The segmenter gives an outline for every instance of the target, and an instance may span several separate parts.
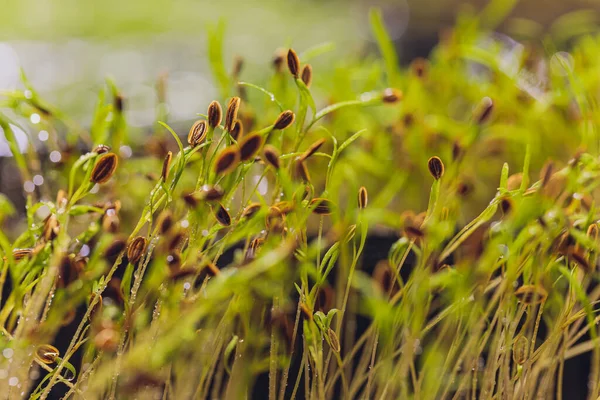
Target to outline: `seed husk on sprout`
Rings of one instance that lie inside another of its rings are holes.
[[[244,131],[242,122],[240,120],[236,120],[231,128],[230,133],[231,137],[238,142],[243,135]]]
[[[333,202],[327,199],[323,198],[316,198],[311,200],[308,207],[312,208],[312,212],[319,215],[328,215],[332,213],[334,206]]]
[[[171,211],[167,210],[163,210],[159,216],[157,221],[157,225],[159,229],[159,233],[162,235],[166,234],[170,231],[174,224],[173,217]]]
[[[544,288],[538,285],[524,285],[515,290],[515,295],[519,301],[527,305],[539,304],[545,301],[547,297],[548,293]]]
[[[402,92],[400,90],[392,88],[388,88],[383,91],[382,96],[383,97],[381,97],[384,103],[392,104],[397,102],[401,100],[403,96]]]
[[[191,147],[195,147],[199,145],[203,142],[206,137],[207,133],[207,128],[208,124],[206,120],[197,120],[192,126],[188,134],[187,141]]]
[[[297,54],[293,49],[289,49],[288,53],[287,54],[287,62],[288,68],[291,74],[292,75],[296,78],[298,78],[300,62],[299,58]]]
[[[240,160],[240,152],[236,146],[229,146],[221,151],[216,160],[214,169],[217,175],[224,175],[229,173],[233,171],[237,166]]]
[[[312,67],[310,64],[306,64],[303,68],[301,74],[301,78],[304,84],[309,88],[312,82],[312,76],[313,72],[312,71]]]
[[[23,259],[29,257],[33,254],[33,249],[31,248],[21,248],[19,249],[14,249],[12,252],[13,258],[15,262],[18,262]]]
[[[490,97],[484,97],[481,101],[477,108],[475,115],[475,122],[479,125],[485,124],[490,118],[494,107],[494,103]]]
[[[275,147],[270,145],[266,145],[264,148],[263,152],[265,161],[270,165],[277,170],[278,169],[280,168],[279,153],[279,151]]]
[[[252,203],[247,206],[246,206],[242,212],[242,217],[248,218],[252,217],[255,213],[259,211],[262,206],[260,203]]]
[[[428,168],[430,173],[434,178],[436,180],[440,180],[444,173],[444,165],[441,159],[437,156],[432,156],[428,161]]]
[[[90,181],[97,184],[102,184],[107,182],[114,174],[116,170],[118,164],[118,160],[117,156],[113,153],[106,153],[100,156],[93,169],[90,177]]]
[[[109,152],[111,148],[108,146],[103,144],[99,144],[101,145],[96,146],[93,151],[94,152],[98,154],[103,154]]]
[[[127,251],[127,258],[131,264],[137,264],[144,254],[146,250],[147,245],[147,241],[145,237],[139,236],[133,239],[132,239],[128,246]]]
[[[215,207],[213,208],[213,212],[217,220],[221,225],[226,227],[231,225],[231,217],[229,213],[225,207],[221,204],[220,203]]]
[[[239,142],[240,156],[240,161],[244,162],[249,160],[253,158],[260,149],[262,147],[264,139],[260,134],[256,133],[252,133],[242,138],[243,139]]]
[[[360,209],[364,209],[367,207],[368,201],[368,194],[367,189],[363,186],[359,188],[358,195],[358,206]]]
[[[222,118],[222,114],[223,114],[221,106],[219,102],[215,100],[211,102],[208,108],[207,115],[207,120],[210,127],[214,129],[220,125]]]
[[[225,131],[231,132],[232,128],[234,124],[237,119],[238,112],[240,107],[241,101],[240,97],[234,97],[229,100],[226,112],[225,119],[225,123],[224,127]]]
[[[169,151],[166,156],[163,162],[161,173],[161,179],[163,183],[168,179],[168,175],[170,170],[170,166],[172,159],[172,153],[173,152]]]
[[[516,339],[513,345],[513,349],[512,356],[514,362],[519,365],[524,365],[529,357],[529,341],[526,336],[520,334]]]
[[[302,161],[304,161],[307,159],[319,150],[319,148],[327,141],[323,138],[321,138],[309,146],[309,148],[298,158]]]
[[[290,110],[286,110],[286,111],[281,112],[274,124],[274,129],[278,130],[282,130],[287,128],[288,127],[294,122],[295,118],[295,114]]]
[[[55,363],[60,354],[59,350],[55,347],[49,344],[43,344],[38,346],[36,350],[36,356],[35,354],[36,359],[43,363],[48,365]]]

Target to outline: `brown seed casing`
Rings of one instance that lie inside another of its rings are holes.
[[[294,210],[295,206],[295,204],[291,201],[281,201],[274,204],[274,206],[278,208],[282,213],[282,214],[286,215],[290,213]]]
[[[102,228],[104,232],[111,233],[117,233],[119,229],[120,225],[120,219],[117,213],[113,211],[105,213],[102,218]]]
[[[312,312],[307,305],[308,304],[303,303],[302,302],[300,306],[302,313],[307,320],[312,321],[313,321],[313,314]]]
[[[166,156],[163,162],[161,173],[161,179],[164,184],[168,178],[168,176],[172,159],[172,153],[173,152],[169,151]]]
[[[252,261],[255,257],[263,243],[264,243],[264,239],[259,237],[257,237],[252,240],[249,245],[244,256],[244,262],[246,263]]]
[[[61,354],[57,348],[49,344],[43,344],[38,346],[36,350],[36,356],[35,354],[36,359],[43,363],[47,365],[55,363],[57,358]]]
[[[297,54],[293,49],[289,49],[288,53],[287,54],[287,60],[288,68],[291,74],[296,78],[298,78],[300,62],[299,58]]]
[[[229,100],[228,105],[226,112],[224,129],[229,132],[231,131],[234,123],[237,119],[237,117],[241,101],[240,97],[234,97]]]
[[[234,140],[238,141],[243,135],[244,130],[242,122],[240,120],[236,120],[233,124],[230,131],[230,135]]]
[[[124,108],[124,97],[121,95],[123,94],[117,93],[114,99],[114,104],[113,104],[115,109],[118,113],[122,113]]]
[[[179,270],[181,266],[181,258],[179,254],[177,253],[171,253],[173,254],[169,254],[166,258],[166,262],[168,267],[171,271],[171,272]]]
[[[43,237],[46,242],[50,241],[57,237],[59,232],[59,223],[57,218],[55,214],[51,214],[44,220],[43,233]]]
[[[279,73],[282,71],[284,62],[286,58],[286,54],[285,50],[281,49],[278,49],[273,57],[272,63],[274,68],[277,73]]]
[[[188,143],[191,147],[195,147],[199,145],[203,142],[206,137],[208,124],[206,120],[197,120],[192,126],[189,131],[187,139]]]
[[[226,227],[231,225],[231,217],[229,213],[221,203],[219,203],[215,210],[214,208],[213,210],[214,214],[218,222],[222,225]]]
[[[207,272],[209,276],[217,276],[220,272],[219,268],[213,263],[212,262],[208,262],[205,266],[204,268]]]
[[[306,182],[310,182],[311,181],[310,176],[308,169],[303,161],[299,159],[296,159],[294,163],[294,179],[299,180]]]
[[[237,166],[240,160],[240,153],[236,146],[229,146],[221,151],[215,162],[215,173],[224,175],[233,171]]]
[[[215,100],[211,102],[208,108],[207,115],[208,119],[208,123],[211,128],[215,128],[219,126],[221,122],[223,114],[221,106],[219,102]]]
[[[457,160],[463,155],[464,151],[463,147],[458,141],[454,141],[453,143],[452,150],[452,157],[453,161],[456,161]]]
[[[376,265],[373,274],[373,279],[375,284],[379,287],[382,292],[386,293],[395,294],[398,290],[396,283],[396,279],[393,273],[390,265],[387,260],[380,260]]]
[[[106,249],[104,253],[104,257],[110,264],[114,263],[120,254],[127,248],[127,244],[124,240],[120,239],[115,239]]]
[[[539,304],[545,301],[547,297],[548,293],[543,287],[534,285],[523,285],[515,291],[515,295],[519,301],[527,305]]]
[[[209,201],[213,201],[220,200],[224,196],[224,192],[222,188],[218,185],[207,185],[202,186],[199,191],[200,197],[202,200]]]
[[[105,328],[100,331],[94,338],[94,343],[95,347],[103,351],[108,352],[112,352],[116,351],[119,343],[120,338],[120,334],[116,329],[110,328]]]
[[[93,151],[94,152],[98,154],[103,154],[109,152],[111,148],[108,146],[103,144],[99,144],[101,145],[96,146]]]
[[[588,228],[586,233],[589,238],[595,242],[597,242],[600,235],[600,231],[597,223],[592,223]]]
[[[159,216],[157,222],[157,223],[159,234],[163,235],[169,232],[173,226],[174,224],[172,213],[168,210],[163,210]]]
[[[322,312],[326,314],[333,308],[334,304],[334,300],[335,294],[331,286],[323,286],[318,289],[315,300],[315,309]]]
[[[287,110],[280,113],[274,124],[274,129],[278,130],[282,130],[287,128],[288,127],[294,122],[295,118],[295,114],[290,110]]]
[[[523,174],[521,172],[510,175],[507,180],[507,189],[510,191],[514,190],[519,189],[520,186],[523,178]]]
[[[307,159],[319,150],[319,148],[327,141],[323,138],[321,138],[309,146],[309,148],[298,158],[303,161]]]
[[[280,168],[279,153],[279,152],[275,147],[270,145],[266,145],[264,148],[263,152],[265,161],[273,167],[273,168],[278,169]]]
[[[275,206],[271,206],[269,209],[265,219],[265,226],[268,231],[277,232],[282,232],[284,228],[284,217],[282,212],[279,208]]]
[[[246,218],[250,218],[259,211],[261,207],[262,207],[260,203],[252,203],[247,206],[246,206],[242,212],[242,217]]]
[[[552,161],[548,160],[544,165],[541,170],[540,173],[541,187],[544,188],[550,180],[552,176],[554,168],[554,165]]]
[[[407,226],[404,228],[404,232],[407,237],[412,240],[416,240],[421,238],[425,236],[425,233],[419,228],[415,226]]]
[[[382,99],[384,103],[392,104],[397,102],[401,100],[403,96],[403,94],[400,90],[393,88],[388,88],[383,91],[382,95]]]
[[[475,122],[480,125],[486,123],[490,119],[494,106],[492,99],[488,97],[484,97],[480,103],[477,110],[475,117]]]
[[[584,252],[579,251],[575,248],[570,252],[569,257],[581,268],[586,272],[590,272],[590,265],[586,257],[583,253]]]
[[[309,88],[312,81],[312,67],[310,64],[306,64],[303,68],[301,74],[301,78],[304,83]]]
[[[252,133],[242,138],[239,143],[240,153],[240,161],[244,162],[254,158],[257,152],[259,151],[263,144],[263,138],[260,134],[256,133]]]
[[[193,192],[185,194],[182,197],[186,204],[191,207],[194,208],[198,206],[199,200],[199,196],[197,192]]]
[[[444,165],[442,161],[439,157],[435,156],[432,156],[428,161],[428,167],[430,174],[435,178],[433,179],[438,180],[443,176],[444,172]]]
[[[528,358],[529,354],[529,340],[521,333],[516,339],[513,345],[513,349],[512,356],[514,362],[519,365],[524,365]]]
[[[329,342],[333,351],[337,353],[339,353],[341,349],[339,340],[335,331],[330,328],[329,327],[327,333],[329,340]]]
[[[513,202],[511,198],[502,198],[500,202],[500,208],[503,214],[503,215],[507,215],[513,208]]]
[[[181,252],[185,244],[187,237],[187,236],[186,232],[182,230],[178,230],[175,234],[173,234],[169,241],[167,246],[170,253],[177,253]]]
[[[334,204],[330,200],[323,198],[315,198],[310,201],[309,206],[312,210],[313,213],[320,215],[327,215],[331,214],[334,207]]]
[[[427,74],[429,67],[429,63],[427,59],[420,57],[418,57],[413,60],[410,65],[410,68],[413,74],[420,78],[425,78]]]
[[[33,249],[31,248],[21,248],[19,249],[14,249],[12,252],[13,258],[15,262],[18,262],[25,258],[30,257],[33,253]]]
[[[58,209],[62,208],[66,206],[68,201],[67,197],[67,193],[64,189],[59,189],[57,193],[56,202],[56,206]]]
[[[130,263],[134,265],[137,264],[144,254],[146,250],[147,245],[147,241],[145,237],[139,236],[131,240],[128,246],[127,251],[127,257]]]
[[[74,256],[65,254],[62,258],[59,265],[58,280],[58,287],[65,288],[77,279],[85,267],[86,263],[84,259],[78,259],[76,260]]]
[[[234,63],[232,73],[233,78],[238,78],[241,73],[242,70],[244,65],[244,59],[240,56],[236,56],[234,59]],[[236,80],[238,79],[233,79]]]
[[[364,209],[367,207],[368,203],[368,194],[367,189],[363,186],[359,188],[358,195],[358,206],[360,209]]]
[[[100,156],[93,169],[91,174],[90,181],[97,184],[102,184],[108,181],[114,174],[118,164],[118,160],[117,156],[113,153],[106,153]]]

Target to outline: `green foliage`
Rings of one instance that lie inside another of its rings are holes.
[[[597,138],[600,41],[592,35],[577,39],[570,54],[548,52],[550,41],[512,50],[483,30],[496,25],[495,11],[508,12],[512,3],[493,3],[478,20],[464,15],[426,60],[419,59],[402,69],[378,10],[371,13],[372,30],[382,56],[340,59],[326,69],[315,69],[313,82],[289,75],[284,56],[278,68],[265,59],[264,82],[249,83],[225,71],[224,21],[210,28],[208,57],[221,95],[224,121],[203,131],[183,132],[179,123],[165,120],[164,108],[157,109],[157,132],[143,136],[129,126],[118,83],[108,79],[98,95],[89,132],[43,101],[23,76],[25,89],[2,92],[0,122],[23,183],[43,174],[45,183],[26,192],[27,206],[20,216],[6,196],[0,196],[2,268],[0,272],[0,347],[5,350],[0,367],[35,399],[51,398],[53,387],[65,385],[71,397],[102,398],[245,398],[261,374],[269,373],[269,399],[297,398],[301,387],[307,398],[445,398],[450,397],[549,398],[560,392],[566,359],[591,352],[590,398],[600,393],[600,348],[597,336],[599,213],[596,203],[600,178]],[[38,149],[30,139],[25,155],[19,151],[13,127],[25,127],[33,112],[52,137]],[[368,237],[381,231],[396,239],[384,260],[370,266]],[[57,356],[48,351],[64,324],[77,326],[67,348]],[[299,53],[301,64],[337,50],[327,42]],[[241,137],[224,128],[228,117],[245,125]],[[275,129],[276,122],[288,109],[295,119],[286,129]],[[239,110],[227,109],[232,94],[242,98]],[[32,364],[43,375],[36,387],[30,371]],[[106,153],[118,154],[118,164],[110,163]],[[355,329],[358,320],[366,322],[364,333]],[[71,361],[78,352],[84,358],[80,365]],[[142,256],[135,258],[134,237]],[[46,157],[59,151],[60,161]],[[84,317],[74,313],[85,305]]]

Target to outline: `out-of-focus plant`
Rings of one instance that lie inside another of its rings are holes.
[[[278,50],[269,66],[269,79],[259,84],[242,81],[242,61],[238,59],[231,73],[223,62],[223,27],[210,30],[209,59],[222,95],[184,133],[172,128],[166,120],[165,76],[159,82],[157,132],[145,138],[133,135],[127,124],[127,97],[112,80],[100,92],[90,128],[83,129],[47,103],[24,78],[25,90],[3,92],[1,123],[27,194],[24,230],[16,232],[7,225],[0,235],[1,273],[0,346],[3,350],[0,380],[8,398],[46,399],[62,384],[73,398],[245,398],[261,374],[269,374],[268,397],[349,398],[549,397],[561,391],[565,360],[591,351],[590,397],[600,393],[600,345],[597,339],[598,213],[594,200],[600,174],[597,97],[598,42],[593,36],[581,39],[571,53],[544,54],[539,47],[511,49],[479,26],[477,18],[465,18],[445,34],[429,60],[417,59],[407,68],[400,68],[379,12],[372,11],[371,22],[381,55],[341,60],[327,70],[312,69],[309,60],[331,46],[320,46],[302,52]],[[47,146],[21,154],[13,130],[35,114],[49,136]],[[386,259],[373,266],[361,262],[369,232],[399,233]],[[75,326],[67,346],[58,350],[62,326]],[[0,196],[0,220],[15,213],[9,201]],[[369,320],[363,333],[356,332],[358,318]],[[43,187],[31,182],[38,174],[46,177]]]

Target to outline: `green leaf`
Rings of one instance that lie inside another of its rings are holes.
[[[69,215],[76,216],[82,215],[90,213],[103,213],[104,211],[103,209],[96,207],[88,205],[73,205],[69,210]]]
[[[226,347],[224,353],[224,358],[225,368],[228,374],[231,374],[231,367],[229,364],[229,359],[236,348],[237,344],[239,341],[239,337],[235,334]]]
[[[306,63],[318,56],[331,51],[335,49],[335,43],[331,42],[324,42],[326,43],[319,44],[311,47],[300,54],[299,55],[300,60],[304,63]]]
[[[301,96],[303,100],[311,109],[313,113],[313,115],[316,115],[316,107],[315,102],[309,89],[306,85],[301,79],[297,78],[296,79],[296,84],[298,87],[300,91]]]
[[[121,282],[120,288],[124,298],[127,302],[129,300],[132,278],[134,268],[134,264],[128,263],[127,267],[124,273],[123,278]]]
[[[386,66],[388,85],[392,87],[397,86],[398,68],[399,63],[393,42],[388,34],[382,17],[381,10],[375,8],[371,8],[369,16],[372,32],[376,40]]]
[[[531,156],[531,146],[527,143],[525,157],[524,159],[523,174],[521,183],[520,187],[520,191],[523,192],[526,190],[529,183],[529,172]]]
[[[507,184],[509,173],[509,167],[508,163],[504,163],[503,166],[501,174],[500,185],[499,187],[501,191],[507,190]]]
[[[0,193],[0,224],[4,218],[8,216],[12,216],[15,212],[16,211],[13,205],[10,201],[7,196],[2,193]]]
[[[327,328],[329,328],[334,317],[339,311],[338,309],[334,308],[333,308],[327,313],[326,322]]]
[[[223,46],[225,30],[225,23],[223,19],[221,19],[214,25],[209,27],[208,32],[208,57],[211,70],[221,89],[221,96],[225,99],[229,94],[229,90],[230,82],[228,74],[224,64],[223,50]]]
[[[277,99],[274,94],[263,88],[257,85],[251,83],[245,82],[238,82],[238,85],[245,86],[255,89],[263,93],[269,97],[272,102],[273,102],[279,107],[280,111],[284,111],[284,107],[283,106]]]

